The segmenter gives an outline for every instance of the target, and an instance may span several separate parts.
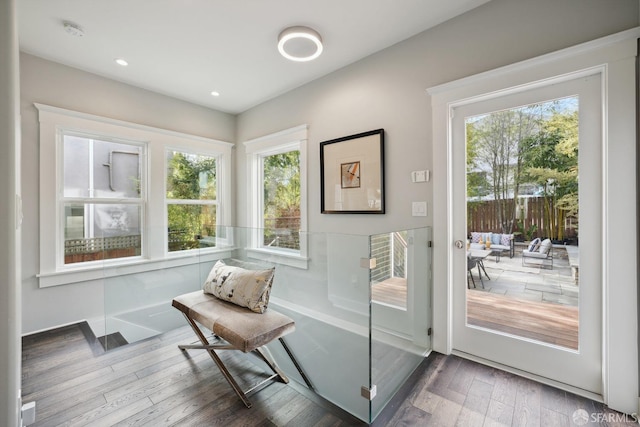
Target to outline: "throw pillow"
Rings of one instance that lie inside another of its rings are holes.
[[[538,249],[539,253],[548,253],[551,247],[552,247],[552,243],[550,239],[544,239],[546,240],[542,241]]]
[[[537,251],[541,241],[540,238],[535,238],[530,244],[528,248],[529,253],[530,252],[534,252]]]
[[[506,246],[510,246],[511,242],[511,241],[513,238],[513,234],[502,234],[500,244]]]
[[[477,232],[471,232],[471,242],[474,243],[480,243],[481,235],[481,233]]]
[[[481,242],[483,242],[483,243],[487,241],[492,242],[492,233],[490,232],[488,233],[482,233],[481,238]]]
[[[262,270],[247,270],[243,268],[226,265],[222,260],[218,260],[210,272],[204,284],[203,289],[205,293],[211,294],[218,298],[235,304],[239,306],[246,307],[255,312],[263,314],[267,307],[271,288],[274,276],[274,268]]]
[[[499,245],[501,244],[501,240],[502,234],[494,233],[493,235],[492,233],[491,241],[492,245]]]

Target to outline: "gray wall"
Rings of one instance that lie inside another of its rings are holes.
[[[23,333],[28,333],[102,315],[103,307],[102,282],[84,283],[39,289],[36,276],[39,270],[39,184],[39,139],[37,111],[33,103],[40,103],[82,112],[230,142],[235,140],[235,116],[219,112],[131,86],[23,53],[20,58],[22,133],[22,186],[24,197],[23,268]]]
[[[431,119],[430,101],[424,90],[428,87],[563,48],[637,26],[639,13],[637,0],[495,0],[468,13],[241,114],[237,117],[193,105],[25,54],[21,55],[21,103],[23,142],[22,172],[25,218],[23,237],[23,332],[27,333],[98,315],[102,307],[102,288],[100,283],[75,284],[44,289],[37,288],[38,256],[38,129],[35,102],[232,142],[240,142],[305,123],[309,124],[309,230],[367,234],[432,225],[432,183],[411,184],[410,170],[432,169]],[[319,142],[381,127],[386,129],[387,215],[321,215],[319,191]],[[242,146],[237,149],[235,178],[237,225],[246,225],[246,157]],[[428,218],[411,216],[411,201],[429,201]],[[291,63],[292,67],[309,65]]]
[[[410,183],[411,170],[432,169],[431,117],[430,100],[425,91],[429,87],[540,55],[637,26],[638,22],[638,0],[495,0],[478,8],[340,70],[243,113],[238,117],[237,186],[237,213],[246,212],[246,157],[240,142],[305,123],[309,124],[309,230],[363,233],[375,233],[398,229],[432,225],[432,183]],[[384,128],[386,132],[386,215],[320,215],[319,142],[377,128]],[[411,216],[411,201],[428,201],[428,218]],[[246,225],[248,220],[239,214],[238,225]]]

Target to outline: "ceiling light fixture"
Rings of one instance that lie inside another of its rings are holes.
[[[220,96],[220,93],[216,91],[212,91],[211,94],[212,96],[216,97]]]
[[[63,24],[65,31],[69,34],[76,37],[80,37],[84,36],[84,31],[79,25],[69,21],[64,21]]]
[[[320,56],[323,50],[323,46],[321,36],[314,30],[310,28],[302,26],[295,26],[287,28],[280,33],[278,37],[278,49],[282,56],[290,60],[300,62],[310,61]]]
[[[124,59],[122,58],[118,58],[114,61],[119,65],[120,65],[124,67],[128,66],[128,62]]]

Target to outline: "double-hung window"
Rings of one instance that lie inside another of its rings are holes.
[[[39,287],[45,287],[97,280],[114,275],[144,272],[201,262],[203,257],[193,257],[192,249],[207,253],[207,259],[215,259],[225,249],[218,244],[225,220],[230,219],[230,161],[233,144],[206,138],[44,105],[37,104],[40,124],[40,256]]]
[[[298,127],[244,142],[249,170],[249,223],[252,228],[250,250],[253,256],[278,257],[280,262],[298,266],[305,266],[307,253],[306,230],[306,157],[307,125]]]
[[[57,253],[61,255],[60,265],[66,265],[112,259],[141,256],[144,209],[143,189],[145,185],[142,160],[146,153],[146,145],[129,141],[108,139],[103,136],[82,134],[70,131],[62,130],[60,134],[62,141],[62,189],[59,193],[58,208],[62,213],[64,239],[60,239],[65,248]]]
[[[217,200],[216,157],[192,153],[181,150],[167,149],[166,154],[166,206],[168,230],[167,239],[169,252],[203,248],[216,246],[217,208]]]

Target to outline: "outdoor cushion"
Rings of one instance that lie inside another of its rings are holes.
[[[471,232],[471,243],[480,243],[480,241],[482,233],[478,232]]]
[[[545,239],[539,246],[538,252],[545,254],[548,253],[548,252],[552,245],[552,243],[550,239]]]
[[[501,238],[499,244],[506,246],[510,246],[511,242],[512,238],[513,240],[513,235],[511,234],[500,234]]]
[[[537,251],[531,252],[527,251],[523,251],[523,257],[527,257],[540,259],[544,259],[548,257],[548,254],[546,253],[541,253]]]
[[[492,233],[491,241],[492,245],[499,245],[501,244],[501,240],[502,234],[494,233],[493,235]]]
[[[487,240],[491,242],[492,237],[492,233],[490,232],[488,233],[482,233],[481,237],[481,241],[484,242],[488,241]]]

